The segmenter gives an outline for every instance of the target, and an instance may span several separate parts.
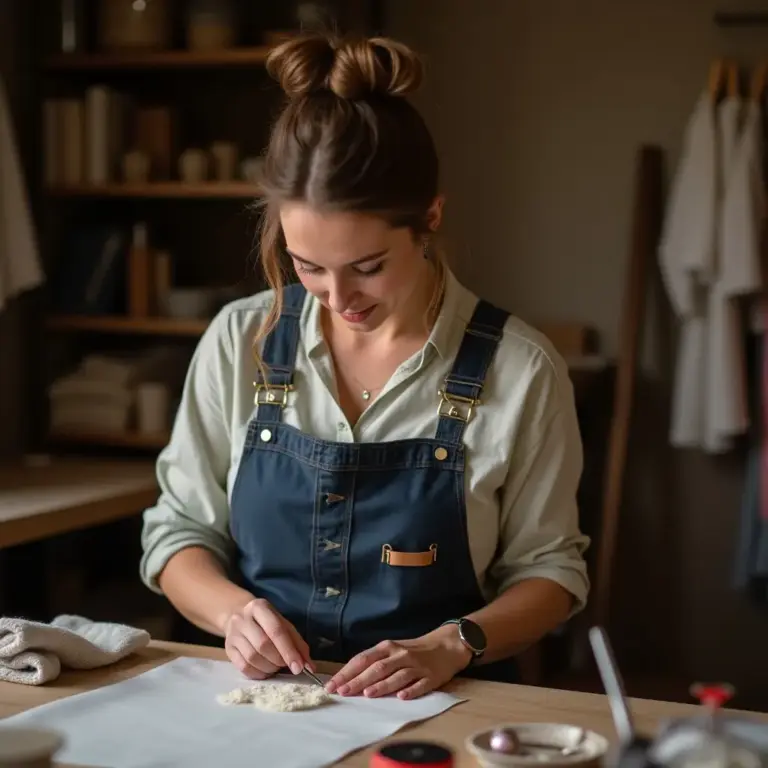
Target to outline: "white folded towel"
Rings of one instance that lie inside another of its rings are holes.
[[[60,615],[48,624],[17,618],[0,618],[0,680],[31,685],[41,685],[56,679],[59,675],[62,667],[77,669],[91,669],[111,664],[146,646],[151,638],[147,631],[121,624],[97,622],[75,615]]]

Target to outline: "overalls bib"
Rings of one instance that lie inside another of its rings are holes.
[[[238,550],[239,572],[243,587],[272,604],[302,634],[315,660],[342,662],[382,641],[415,638],[437,628],[443,621],[476,611],[486,604],[477,580],[470,553],[466,521],[463,432],[482,387],[509,313],[482,301],[476,307],[451,370],[437,399],[439,406],[434,439],[408,439],[378,443],[347,443],[321,440],[282,422],[282,410],[291,394],[305,288],[300,283],[284,288],[284,306],[277,325],[265,340],[263,354],[270,380],[256,385],[256,413],[249,424],[231,499],[231,533]],[[514,682],[518,679],[516,662],[511,660],[468,668],[466,675]]]

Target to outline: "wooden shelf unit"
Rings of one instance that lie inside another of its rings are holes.
[[[48,318],[47,325],[52,330],[80,331],[125,334],[196,337],[202,335],[209,324],[209,320],[183,319],[160,317],[139,318],[115,316],[59,315],[55,315]]]
[[[234,48],[221,51],[198,51],[176,50],[72,54],[57,54],[47,59],[47,68],[52,71],[96,71],[100,73],[106,70],[182,69],[241,67],[262,66],[273,46],[261,46]]]
[[[50,441],[57,443],[70,443],[84,445],[98,445],[109,447],[144,449],[159,451],[167,444],[170,438],[170,433],[148,434],[129,430],[124,432],[94,431],[74,430],[52,430],[49,434]]]
[[[260,193],[259,186],[250,183],[233,181],[221,182],[187,183],[175,181],[151,182],[138,184],[116,183],[102,185],[82,184],[71,186],[55,186],[47,189],[48,194],[57,197],[139,198],[187,198],[210,199],[222,198],[227,199],[256,199]]]
[[[149,175],[159,180],[142,183],[64,183],[61,179],[87,179],[89,175],[70,172],[78,153],[66,152],[67,173],[42,165],[48,183],[39,178],[37,190],[45,203],[45,249],[54,257],[57,245],[92,207],[97,225],[112,218],[147,224],[149,249],[168,251],[173,266],[172,286],[199,286],[240,285],[243,273],[226,262],[230,254],[247,262],[253,247],[247,208],[262,195],[259,186],[240,179],[237,166],[241,160],[259,156],[280,88],[273,82],[268,90],[265,62],[275,46],[300,32],[300,23],[289,4],[278,4],[274,12],[259,12],[251,0],[237,0],[247,19],[238,33],[241,45],[223,50],[200,51],[177,48],[161,50],[101,50],[92,19],[85,19],[82,53],[40,52],[39,68],[47,81],[42,98],[66,102],[66,125],[88,126],[87,114],[69,109],[75,100],[83,102],[87,88],[94,84],[127,99],[118,108],[170,108],[171,118],[154,122],[162,148],[169,121],[172,138],[170,159],[163,156],[160,170],[151,166]],[[157,317],[140,318],[110,314],[96,316],[53,314],[46,318],[46,330],[80,336],[102,334],[122,337],[105,341],[141,347],[164,337],[180,345],[201,336],[211,321]],[[215,141],[231,141],[238,149],[234,181],[178,182],[180,153],[194,147],[207,152]],[[45,429],[45,442],[69,446],[89,445],[157,452],[166,445],[170,435],[146,435],[131,428],[117,432],[72,429],[56,430],[49,423]],[[382,26],[374,0],[342,0],[326,8],[339,30],[371,33]],[[148,126],[145,122],[141,142],[136,138],[137,128],[119,125],[120,157],[110,159],[115,166],[105,178],[123,179],[122,158],[133,147],[146,150]],[[44,132],[41,153],[58,146],[58,138]],[[59,22],[48,16],[44,21],[51,35]],[[67,338],[65,346],[79,356],[83,352]],[[99,346],[104,339],[88,338],[87,345]],[[61,121],[60,103],[51,112]],[[196,239],[196,228],[204,229],[205,235]],[[193,213],[186,207],[187,201],[195,201]],[[118,313],[117,304],[102,311]]]

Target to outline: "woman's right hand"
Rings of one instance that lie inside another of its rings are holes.
[[[252,679],[261,680],[271,676],[286,666],[295,674],[299,674],[306,664],[311,671],[315,671],[310,655],[309,648],[294,626],[280,614],[265,600],[256,598],[230,616],[226,623],[225,650],[230,660],[243,674]]]

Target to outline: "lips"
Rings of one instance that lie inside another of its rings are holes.
[[[341,317],[346,321],[350,323],[359,323],[366,320],[375,308],[375,305],[365,310],[358,312],[347,312],[341,313]]]

